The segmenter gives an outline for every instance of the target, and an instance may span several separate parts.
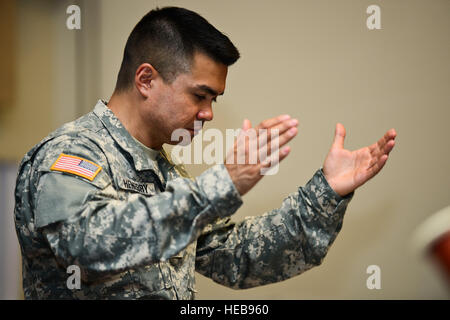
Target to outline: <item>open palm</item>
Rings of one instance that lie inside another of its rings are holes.
[[[369,146],[353,151],[344,149],[344,141],[346,133],[343,125],[339,123],[336,126],[335,137],[331,148],[324,162],[323,171],[326,179],[335,192],[342,196],[346,195],[353,191],[376,175],[383,167],[388,159],[388,155],[395,145],[395,141],[396,133],[394,129],[389,130],[380,140]]]

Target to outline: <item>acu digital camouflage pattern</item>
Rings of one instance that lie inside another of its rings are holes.
[[[243,203],[224,165],[216,165],[195,179],[190,178],[182,166],[175,166],[163,150],[155,160],[151,160],[143,149],[130,135],[106,105],[100,100],[92,112],[58,129],[30,150],[21,162],[15,192],[15,222],[23,260],[23,286],[26,299],[193,299],[195,291],[194,270],[219,283],[234,288],[248,288],[276,282],[292,277],[320,264],[341,228],[345,209],[353,194],[341,199],[329,186],[319,169],[307,185],[287,197],[280,208],[260,216],[250,217],[235,225],[229,218]],[[100,165],[102,169],[93,181],[71,174],[49,170],[61,153],[80,157]],[[82,276],[81,289],[67,289],[68,265],[80,266]]]

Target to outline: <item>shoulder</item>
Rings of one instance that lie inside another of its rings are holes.
[[[50,149],[58,145],[62,147],[67,144],[78,140],[80,145],[86,142],[82,137],[89,138],[86,140],[93,140],[85,144],[90,144],[95,143],[96,140],[100,140],[101,132],[104,128],[102,125],[100,120],[91,112],[71,122],[66,123],[52,132],[36,144],[26,153],[21,162],[21,166],[28,162],[35,162],[37,154],[43,154],[45,149]],[[89,139],[90,136],[93,139]]]
[[[102,143],[102,138],[100,132],[102,128],[94,125],[90,119],[85,116],[73,122],[66,124],[53,132],[32,148],[24,157],[19,168],[16,184],[16,202],[20,202],[24,206],[30,206],[35,209],[37,225],[42,226],[64,217],[71,211],[66,208],[77,207],[73,204],[80,205],[87,194],[105,189],[111,182],[108,163]],[[63,204],[66,209],[57,211]]]
[[[107,142],[102,133],[105,129],[96,117],[91,113],[73,121],[65,124],[50,134],[33,147],[24,157],[20,165],[18,178],[25,178],[38,179],[44,172],[51,172],[68,173],[72,169],[79,169],[69,166],[77,161],[80,165],[80,172],[84,170],[85,176],[73,174],[86,180],[102,176],[108,171],[108,162],[105,153],[108,149]],[[98,172],[103,171],[101,175]],[[67,165],[66,169],[63,164]]]

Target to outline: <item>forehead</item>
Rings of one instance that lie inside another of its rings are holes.
[[[205,86],[209,87],[218,93],[223,93],[225,89],[226,79],[228,68],[226,65],[217,62],[210,58],[204,54],[200,53],[195,53],[194,55],[190,73],[180,74],[175,81],[187,86],[192,87],[197,87]]]

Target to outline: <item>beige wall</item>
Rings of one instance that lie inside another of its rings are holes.
[[[256,124],[266,118],[285,113],[300,119],[299,134],[293,142],[291,155],[283,162],[278,174],[264,178],[244,199],[244,205],[233,218],[238,220],[247,215],[256,215],[279,206],[283,198],[305,183],[321,165],[331,143],[336,122],[342,122],[347,130],[346,148],[355,149],[372,143],[393,126],[398,132],[397,145],[382,173],[357,191],[347,211],[343,229],[321,266],[282,283],[243,291],[234,291],[220,286],[201,276],[197,276],[198,298],[203,299],[397,299],[448,298],[448,292],[434,266],[410,251],[410,241],[414,228],[430,214],[449,204],[450,175],[447,121],[450,117],[450,41],[450,2],[446,0],[349,1],[266,1],[256,0],[236,1],[196,1],[100,0],[88,11],[96,25],[81,29],[84,33],[74,50],[86,50],[86,42],[91,43],[83,61],[74,63],[86,68],[84,73],[69,78],[74,82],[97,78],[97,88],[85,96],[86,90],[67,87],[64,95],[48,86],[47,70],[60,69],[63,63],[49,60],[35,67],[24,50],[30,45],[21,34],[22,49],[18,60],[24,62],[18,70],[22,88],[19,92],[20,101],[14,115],[1,115],[0,142],[3,150],[12,146],[25,152],[33,141],[38,142],[54,125],[37,107],[45,108],[51,94],[55,101],[68,100],[71,115],[93,107],[96,97],[108,99],[112,92],[127,37],[132,28],[145,13],[156,6],[175,5],[195,10],[228,35],[240,50],[243,57],[229,70],[226,92],[214,108],[215,118],[206,128],[238,128],[246,117]],[[42,41],[40,46],[29,47],[34,56],[51,57],[55,52],[45,46],[49,40],[54,48],[61,40],[56,33],[50,40],[40,34],[29,41]],[[365,23],[367,6],[377,3],[381,8],[382,30],[369,31]],[[368,290],[366,286],[366,267],[377,264],[381,269],[381,290]],[[25,72],[37,69],[41,75],[39,83],[30,84]],[[206,166],[189,166],[194,174],[200,173]],[[81,102],[75,108],[71,107],[74,99]],[[47,25],[44,18],[42,28],[54,28]],[[93,55],[92,42],[98,46]],[[58,70],[52,79],[58,79]]]
[[[52,120],[51,81],[51,73],[53,69],[51,62],[52,56],[51,39],[49,35],[51,31],[51,13],[48,0],[38,4],[27,1],[17,1],[15,25],[13,28],[16,33],[15,45],[16,57],[14,61],[16,73],[14,98],[15,104],[6,106],[0,110],[0,159],[17,160],[25,154],[27,148],[31,147],[39,136],[46,136]]]
[[[14,62],[15,75],[14,84],[14,104],[3,107],[0,111],[0,160],[19,161],[27,151],[50,132],[62,124],[90,111],[99,94],[99,40],[99,23],[98,1],[49,0],[31,1],[19,0],[15,2],[16,18],[13,28],[16,32],[15,43],[16,56]],[[87,9],[82,18],[82,29],[74,31],[66,29],[66,7],[74,2]]]

